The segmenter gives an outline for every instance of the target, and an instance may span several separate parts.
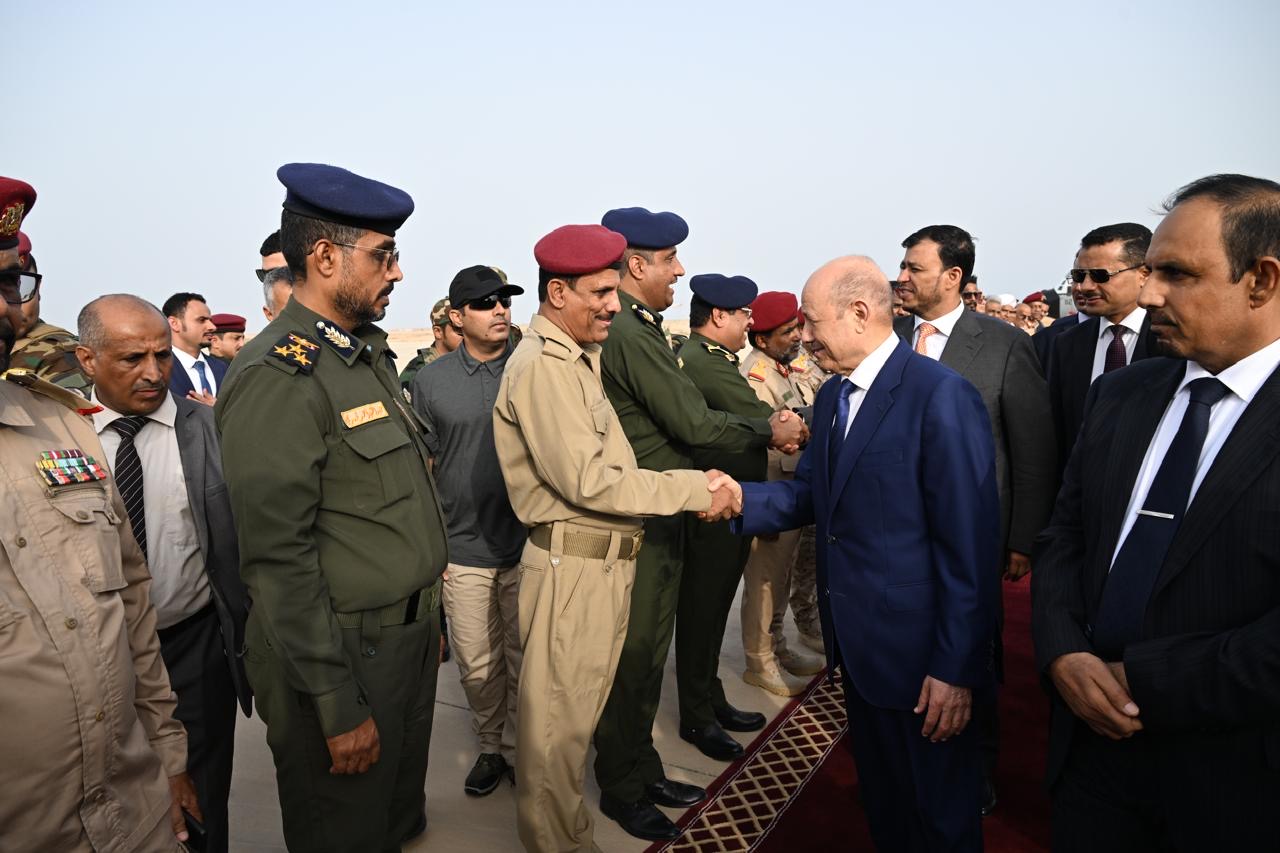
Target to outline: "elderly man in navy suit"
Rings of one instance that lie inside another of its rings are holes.
[[[817,523],[819,604],[829,665],[842,670],[854,752],[871,833],[882,851],[978,851],[983,847],[980,818],[981,760],[972,732],[966,730],[974,694],[992,688],[988,651],[995,625],[997,577],[990,569],[999,555],[1000,521],[991,427],[979,392],[956,372],[912,350],[893,333],[890,285],[882,272],[866,257],[833,260],[812,275],[803,290],[804,342],[822,367],[843,377],[825,384],[815,401],[812,439],[792,481],[744,484],[739,527],[744,534],[766,534]]]

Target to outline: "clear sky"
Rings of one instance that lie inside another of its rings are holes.
[[[10,129],[0,147],[0,173],[32,182],[40,197],[25,225],[44,275],[44,319],[71,327],[81,304],[104,292],[130,291],[159,303],[178,289],[203,292],[214,310],[243,314],[261,328],[257,247],[277,225],[283,192],[274,170],[288,161],[326,161],[405,188],[418,208],[399,235],[405,280],[394,292],[385,327],[426,326],[428,311],[458,269],[477,263],[496,264],[529,288],[513,309],[520,323],[536,309],[533,242],[559,224],[597,221],[606,208],[637,205],[680,212],[692,227],[680,254],[688,271],[748,275],[764,289],[799,290],[808,274],[834,255],[864,253],[896,271],[902,238],[922,225],[947,221],[968,228],[978,240],[977,269],[984,291],[1023,294],[1059,283],[1085,230],[1121,220],[1156,224],[1159,202],[1183,183],[1211,172],[1238,171],[1280,180],[1280,3],[1271,0],[1026,3],[695,2],[599,3],[121,2],[17,2],[4,4]],[[680,287],[670,317],[685,316],[688,288]]]

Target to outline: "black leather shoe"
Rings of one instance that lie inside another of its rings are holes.
[[[600,804],[602,813],[619,824],[628,834],[641,839],[655,841],[672,840],[681,834],[678,827],[650,801],[643,798],[633,803],[625,803],[607,794],[602,794]]]
[[[982,802],[980,811],[982,816],[986,817],[992,814],[997,804],[997,796],[995,787],[992,779],[984,775],[982,787]]]
[[[682,727],[679,732],[681,739],[694,745],[707,757],[721,761],[732,761],[741,757],[744,753],[742,746],[736,740],[729,736],[718,723],[713,723],[701,728],[693,727]]]
[[[765,715],[761,713],[740,710],[730,705],[724,708],[715,710],[715,717],[720,726],[727,731],[744,732],[753,732],[763,729],[767,721]]]
[[[415,825],[405,837],[400,840],[401,845],[405,844],[423,834],[427,827],[427,815],[424,811]]]
[[[502,779],[506,776],[509,769],[507,762],[500,754],[492,753],[482,753],[464,781],[464,792],[471,796],[484,796],[495,790]]]
[[[697,804],[706,798],[706,790],[694,785],[679,782],[664,778],[657,782],[646,785],[645,792],[649,801],[661,806],[675,808],[684,808]]]

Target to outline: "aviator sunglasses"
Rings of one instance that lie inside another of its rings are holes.
[[[1076,284],[1082,284],[1087,277],[1098,284],[1105,284],[1114,276],[1124,272],[1144,268],[1144,263],[1114,271],[1109,271],[1105,269],[1088,269],[1072,268],[1068,273],[1070,280]]]

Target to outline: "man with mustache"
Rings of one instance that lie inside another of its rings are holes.
[[[176,394],[210,405],[214,404],[228,366],[218,359],[206,358],[203,347],[209,344],[216,329],[209,307],[203,296],[197,293],[179,292],[166,299],[161,308],[172,330],[174,354],[177,364],[170,377],[170,387]]]
[[[292,852],[394,850],[426,829],[424,788],[438,665],[440,580],[447,558],[444,518],[428,470],[429,453],[420,423],[405,402],[384,331],[373,323],[385,314],[394,285],[402,276],[394,235],[413,210],[412,198],[401,190],[329,165],[292,163],[276,173],[287,191],[281,217],[281,247],[295,280],[291,299],[272,323],[245,346],[229,370],[216,408],[226,476],[240,541],[241,573],[252,599],[243,658],[275,760],[286,842]]]
[[[92,417],[110,468],[117,479],[135,536],[147,560],[162,655],[178,700],[176,715],[188,732],[187,770],[195,782],[206,831],[205,851],[224,853],[228,848],[228,800],[231,783],[237,699],[249,715],[252,701],[240,654],[248,608],[246,592],[239,576],[239,554],[231,510],[223,480],[221,454],[210,407],[170,393],[168,381],[173,364],[169,325],[156,307],[136,297],[122,294],[99,297],[85,306],[79,314],[77,357],[94,384],[93,401],[100,409]]]
[[[1280,183],[1230,173],[1202,178],[1176,191],[1144,254],[1148,274],[1137,303],[1147,311],[1158,355],[1100,377],[1089,388],[1084,417],[1051,521],[1036,543],[1032,631],[1038,668],[1054,686],[1047,773],[1053,807],[1051,843],[1056,852],[1276,850],[1280,831],[1280,635],[1280,523],[1280,188]]]
[[[494,443],[493,408],[507,361],[514,347],[509,341],[511,297],[525,292],[522,287],[507,283],[489,266],[475,265],[459,271],[449,286],[450,326],[461,330],[462,341],[454,351],[433,360],[416,374],[411,393],[414,408],[428,426],[427,442],[434,464],[434,475],[448,523],[449,565],[444,575],[443,602],[464,692],[471,709],[481,752],[464,783],[464,792],[477,797],[491,793],[515,765],[517,694],[521,653],[518,629],[518,561],[527,536],[509,501]]]

